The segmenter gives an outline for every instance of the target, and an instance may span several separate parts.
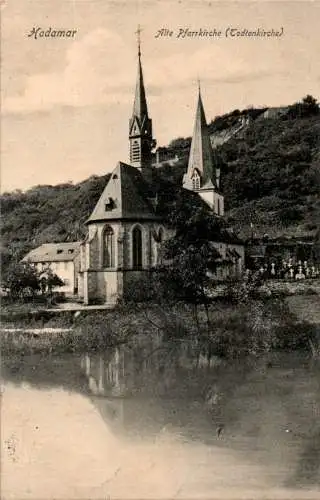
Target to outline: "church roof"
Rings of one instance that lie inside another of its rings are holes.
[[[202,177],[202,185],[212,184],[213,176],[213,157],[209,131],[207,125],[205,114],[200,91],[199,92],[198,101],[195,120],[192,140],[188,164],[187,177],[190,178],[196,168]]]
[[[144,180],[140,171],[136,168],[124,163],[119,162],[112,174],[87,223],[98,221],[121,219],[138,219],[143,220],[158,219],[151,202],[153,195],[148,184]]]

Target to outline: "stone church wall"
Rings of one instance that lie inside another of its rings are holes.
[[[110,303],[115,303],[118,297],[117,278],[117,271],[99,271],[97,274],[97,292],[98,290],[97,296],[98,300],[103,302]]]
[[[86,304],[95,303],[116,303],[118,296],[118,272],[115,270],[112,271],[98,270],[96,271],[89,271],[82,273],[82,278],[80,274],[80,281],[83,281],[82,290],[79,290],[79,297],[83,299]]]
[[[96,297],[97,291],[96,273],[88,271],[83,272],[84,290],[84,302],[87,304],[91,303],[94,299]]]
[[[88,259],[86,263],[86,269],[95,269],[98,267],[99,257],[99,245],[97,227],[98,226],[94,225],[90,227],[89,228],[89,239],[87,243],[86,244],[86,250]]]
[[[78,275],[78,298],[82,300],[84,299],[84,274],[83,272],[79,272]]]

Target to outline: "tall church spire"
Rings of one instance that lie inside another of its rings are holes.
[[[216,169],[214,163],[213,153],[201,95],[200,83],[198,79],[198,100],[196,112],[192,139],[187,171],[183,179],[183,187],[186,189],[199,192],[200,196],[205,200],[218,215],[223,215],[223,196],[219,193],[216,178]]]
[[[135,96],[133,110],[133,116],[138,116],[142,122],[144,117],[148,117],[147,103],[146,100],[144,84],[143,78],[143,74],[141,60],[141,41],[140,36],[141,30],[139,26],[137,31],[138,41],[138,69],[136,85]]]
[[[130,159],[130,163],[134,166],[142,170],[151,166],[151,152],[153,144],[152,131],[152,122],[150,118],[149,120],[145,91],[141,59],[141,42],[140,38],[141,30],[139,26],[137,31],[138,39],[138,69],[134,101],[132,117],[129,122]]]

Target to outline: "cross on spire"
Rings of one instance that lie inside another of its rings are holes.
[[[198,89],[198,93],[200,97],[201,94],[201,82],[199,76],[197,79]]]
[[[138,50],[138,55],[140,59],[141,53],[141,34],[142,30],[140,24],[138,24],[138,27],[136,32],[135,32],[137,36]]]

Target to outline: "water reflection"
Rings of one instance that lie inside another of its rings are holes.
[[[315,485],[319,486],[320,451],[320,430],[316,429],[305,439],[303,447],[298,460],[296,469],[292,477],[290,477],[287,483],[290,486]]]
[[[131,345],[101,354],[44,358],[40,356],[23,357],[3,360],[3,446],[4,494],[13,498],[87,497],[136,498],[193,498],[197,497],[224,498],[237,498],[240,490],[257,499],[269,491],[272,497],[299,498],[299,488],[304,488],[303,498],[319,496],[320,479],[319,367],[301,354],[279,354],[267,359],[226,362],[198,360],[193,356],[192,346],[185,344],[161,344],[160,340]]]
[[[215,423],[213,418],[212,403],[205,395],[209,388],[210,378],[207,368],[201,375],[195,359],[186,357],[186,348],[177,349],[175,345],[169,345],[162,346],[149,346],[149,351],[132,348],[128,349],[117,349],[103,355],[93,355],[85,354],[81,360],[80,365],[87,381],[87,391],[104,418],[114,425],[122,423],[121,432],[151,439],[155,439],[170,431],[193,440],[200,438],[200,433],[205,442],[212,441],[215,437]],[[199,382],[203,377],[203,385]]]

